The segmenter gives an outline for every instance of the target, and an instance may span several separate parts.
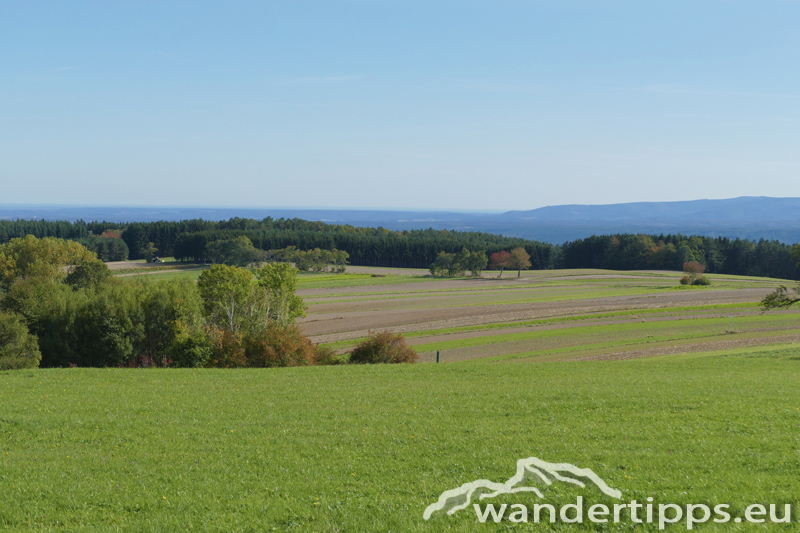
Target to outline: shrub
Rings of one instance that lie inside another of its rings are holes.
[[[683,285],[690,285],[692,282],[691,278],[687,275],[684,275],[680,280],[680,284]]]
[[[412,363],[417,361],[418,357],[414,349],[406,345],[405,340],[401,334],[394,335],[389,331],[373,333],[370,337],[357,346],[350,355],[349,363],[356,364],[399,363]]]
[[[41,357],[36,336],[30,333],[21,316],[15,313],[0,311],[0,370],[35,368],[39,366]]]
[[[273,325],[256,334],[247,335],[244,339],[245,355],[249,367],[280,367],[313,365],[317,357],[317,349],[308,338],[304,336],[298,327],[294,325],[283,327]]]
[[[327,346],[318,345],[315,346],[316,352],[314,363],[316,365],[337,365],[344,364],[348,361],[346,355],[338,355],[334,349]]]
[[[244,337],[240,331],[232,331],[220,328],[209,327],[209,336],[211,340],[211,352],[210,357],[205,366],[215,368],[240,368],[248,366],[245,352],[244,341]]]
[[[707,286],[711,284],[711,282],[708,278],[704,276],[700,276],[700,277],[695,280],[694,279],[693,285],[696,285]]]

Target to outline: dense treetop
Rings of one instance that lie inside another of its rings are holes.
[[[299,219],[275,219],[268,217],[263,220],[236,218],[223,221],[189,220],[122,224],[106,222],[28,221],[20,220],[0,221],[0,243],[29,234],[39,237],[52,236],[89,243],[88,239],[111,230],[120,230],[131,259],[141,258],[151,242],[161,255],[188,261],[207,261],[208,244],[245,237],[259,250],[277,250],[293,246],[300,250],[338,250],[347,252],[351,265],[428,268],[441,252],[456,254],[465,248],[488,255],[522,247],[529,256],[532,269],[570,268],[645,269],[681,270],[684,262],[697,261],[710,273],[762,276],[789,279],[800,279],[800,270],[792,256],[794,248],[776,241],[737,239],[676,235],[637,235],[629,234],[594,236],[569,242],[556,246],[541,242],[487,233],[438,230],[391,231],[381,227],[371,228],[329,224]]]

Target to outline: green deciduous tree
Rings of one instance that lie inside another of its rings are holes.
[[[440,252],[437,256],[435,261],[430,265],[429,269],[434,276],[439,275],[446,275],[449,277],[455,277],[460,276],[464,273],[465,267],[463,260],[464,258],[463,253],[460,252],[456,254],[444,252]]]
[[[247,324],[253,315],[254,291],[253,274],[249,271],[235,266],[221,265],[213,265],[210,269],[203,271],[199,277],[197,285],[204,303],[204,307],[207,318],[211,325],[232,332],[236,332]]]
[[[443,251],[438,254],[435,261],[428,267],[433,276],[442,275],[446,275],[449,277],[455,277],[463,275],[465,271],[469,270],[473,276],[480,276],[481,271],[485,268],[488,260],[484,251],[475,252],[471,252],[464,246],[461,251],[454,253],[448,253]]]
[[[39,350],[37,337],[29,332],[22,316],[8,311],[0,311],[0,370],[31,368],[38,368],[41,358],[41,354]]]
[[[279,326],[284,327],[294,323],[296,318],[305,316],[305,306],[302,299],[295,294],[297,285],[297,269],[286,263],[267,264],[255,272],[258,280],[258,287],[262,290],[258,296],[265,299],[266,304],[265,321],[273,321]]]
[[[110,232],[101,236],[93,235],[78,240],[78,242],[91,251],[97,254],[98,259],[105,262],[114,261],[123,261],[128,259],[129,249],[126,243],[114,233]]]
[[[772,293],[766,296],[761,302],[761,306],[766,310],[784,308],[788,308],[800,301],[800,283],[792,289],[793,296],[786,287],[782,285]],[[794,245],[792,253],[800,267],[800,244]]]
[[[4,244],[0,245],[0,289],[7,290],[16,279],[33,277],[63,280],[74,266],[93,261],[98,261],[95,254],[89,251],[79,243],[51,237],[39,239],[30,234],[22,238],[15,238]]]
[[[318,248],[310,249],[306,251],[300,250],[293,246],[289,246],[283,249],[271,250],[267,253],[273,260],[294,263],[296,268],[301,271],[312,271],[316,272],[331,271],[338,273],[342,273],[346,271],[346,266],[348,263],[349,255],[346,251],[334,249],[330,250]]]
[[[156,247],[153,242],[148,242],[142,246],[140,250],[140,255],[145,259],[147,263],[152,263],[156,259],[156,255],[159,250]]]
[[[77,289],[95,287],[108,282],[113,278],[113,274],[105,264],[99,261],[91,260],[82,262],[74,266],[64,280],[67,284]]]
[[[792,292],[796,296],[792,296],[786,286],[781,286],[772,293],[766,296],[761,302],[761,306],[766,310],[784,308],[788,308],[797,303],[800,302],[800,284],[796,287],[792,288]]]
[[[262,259],[264,255],[262,251],[255,248],[249,238],[245,236],[241,236],[233,239],[219,240],[210,243],[206,245],[206,256],[214,263],[245,267]]]
[[[333,270],[337,273],[344,273],[347,267],[346,266],[349,262],[349,253],[343,250],[338,250],[334,249],[332,252],[333,266]]]
[[[470,271],[473,276],[480,277],[482,271],[486,268],[488,261],[485,251],[470,252],[466,259],[466,269]]]
[[[185,350],[192,350],[208,342],[205,330],[205,323],[202,319],[203,302],[197,286],[192,280],[184,278],[171,280],[153,281],[150,277],[142,276],[129,283],[136,293],[141,309],[141,319],[143,323],[143,336],[137,347],[137,353],[142,358],[147,358],[155,364],[166,367],[175,357],[186,356]],[[193,363],[181,366],[199,366]],[[176,346],[183,342],[180,349]]]

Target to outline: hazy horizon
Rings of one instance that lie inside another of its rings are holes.
[[[10,0],[0,12],[0,178],[3,203],[24,204],[214,206],[321,206],[338,209],[490,210],[527,210],[545,206],[728,198],[744,196],[800,197],[800,39],[798,2],[589,1],[381,1],[348,0],[237,4],[160,2],[127,4],[84,1],[36,4]]]
[[[434,207],[428,208],[400,206],[396,207],[376,206],[346,206],[280,205],[262,205],[184,204],[131,204],[97,203],[93,204],[85,203],[0,203],[0,208],[67,208],[71,209],[84,207],[88,208],[185,209],[213,209],[228,210],[232,209],[293,210],[346,211],[418,212],[425,213],[436,212],[490,214],[500,214],[510,211],[525,211],[534,210],[546,207],[566,207],[571,206],[596,207],[631,204],[636,203],[667,203],[735,200],[745,198],[790,199],[800,199],[800,197],[786,196],[781,197],[765,196],[741,196],[721,198],[697,198],[667,201],[647,200],[629,202],[556,204],[534,207],[527,209],[476,209],[442,208]]]

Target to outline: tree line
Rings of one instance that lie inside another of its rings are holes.
[[[75,241],[51,237],[37,238],[30,235],[0,245],[0,369],[79,366],[84,367],[130,366],[211,367],[217,368],[290,366],[350,363],[414,362],[416,354],[398,335],[375,335],[357,347],[350,358],[337,355],[332,348],[312,344],[295,324],[296,318],[304,316],[306,307],[296,292],[298,270],[287,263],[268,263],[254,270],[217,263],[201,273],[197,283],[188,278],[155,281],[145,275],[127,280],[116,278],[96,254]]]
[[[268,251],[267,255],[269,259],[274,260],[293,263],[296,268],[301,271],[342,273],[346,271],[346,266],[349,262],[349,255],[346,251],[336,249],[328,250],[317,248],[305,251],[297,249],[295,246],[290,246],[284,249]]]
[[[0,220],[0,245],[14,238],[22,238],[27,235],[32,235],[38,238],[51,237],[74,240],[86,238],[92,235],[99,235],[108,230],[113,230],[126,225],[112,222],[86,222],[82,220],[74,222],[68,221],[30,220],[17,219],[13,220]]]
[[[437,230],[390,231],[384,228],[364,228],[295,219],[275,219],[268,217],[262,220],[234,218],[225,221],[185,220],[125,224],[121,236],[132,259],[142,258],[155,248],[161,256],[171,256],[184,261],[211,261],[209,244],[246,237],[254,249],[264,251],[292,248],[301,251],[340,251],[348,254],[347,260],[351,265],[415,268],[429,268],[441,253],[456,254],[465,249],[490,255],[522,248],[529,255],[531,269],[576,268],[681,270],[684,263],[694,261],[699,263],[710,273],[760,276],[800,280],[800,270],[792,259],[793,247],[776,241],[702,237],[698,236],[621,234],[589,237],[558,245],[486,233]],[[33,221],[0,221],[0,243],[29,234],[39,237],[52,236],[70,239],[83,239],[122,226],[118,223],[97,222]]]
[[[794,258],[800,245],[789,246],[778,241],[737,239],[722,237],[713,238],[696,236],[668,235],[627,235],[595,236],[566,243],[560,247],[554,264],[555,268],[592,268],[618,270],[681,270],[686,262],[697,262],[709,273],[767,277],[800,280],[800,270]]]
[[[297,219],[275,219],[268,217],[262,220],[235,218],[224,221],[207,221],[199,219],[178,221],[138,222],[125,225],[121,237],[129,249],[129,259],[143,259],[153,247],[162,256],[171,256],[184,261],[209,261],[207,245],[216,241],[228,241],[246,236],[255,248],[265,251],[283,249],[292,246],[299,250],[339,250],[347,253],[351,265],[411,268],[428,268],[440,252],[456,253],[465,247],[471,250],[481,250],[487,254],[523,246],[532,257],[533,268],[552,268],[555,248],[547,243],[480,232],[464,232],[430,229],[426,230],[392,231],[382,228],[364,228],[347,225],[336,225]],[[84,222],[16,221],[0,221],[0,243],[29,234],[39,237],[52,236],[69,239],[83,238],[121,226],[117,223],[98,222],[89,224]]]

